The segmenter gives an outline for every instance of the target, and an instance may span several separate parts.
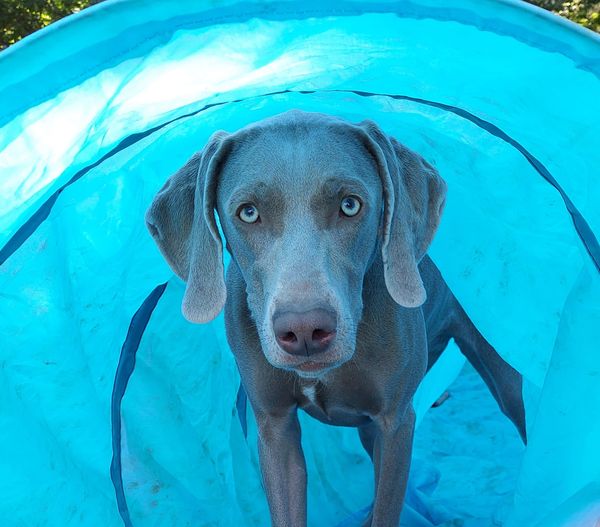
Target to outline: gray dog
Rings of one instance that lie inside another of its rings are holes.
[[[503,412],[510,418],[525,441],[525,420],[520,374],[507,364],[480,334],[457,301],[426,252],[437,229],[445,201],[446,185],[431,164],[387,135],[372,120],[354,124],[322,114],[291,111],[248,126],[235,133],[215,132],[204,149],[168,180],[153,201],[146,218],[150,232],[173,271],[187,283],[182,309],[188,321],[208,323],[225,307],[226,333],[257,421],[261,471],[274,527],[306,526],[306,470],[297,411],[301,409],[326,424],[357,427],[361,441],[374,464],[375,490],[374,504],[366,525],[398,527],[407,482],[415,418],[412,400],[419,383],[452,338],[485,381]],[[224,280],[222,244],[213,211],[217,211],[232,260]]]

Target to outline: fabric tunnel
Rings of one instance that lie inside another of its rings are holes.
[[[109,0],[46,28],[0,53],[0,524],[9,527],[56,526],[265,526],[270,522],[258,467],[255,424],[239,387],[239,375],[225,337],[223,315],[207,325],[190,324],[180,315],[184,284],[169,269],[145,228],[144,213],[160,186],[217,130],[234,131],[247,124],[294,108],[337,115],[356,123],[368,117],[434,165],[448,184],[448,198],[441,226],[428,253],[480,331],[524,378],[528,436],[527,448],[484,388],[457,408],[463,390],[478,390],[478,377],[462,372],[464,359],[452,343],[422,384],[415,399],[418,421],[403,526],[597,527],[600,516],[600,188],[600,37],[519,0],[287,1]],[[372,468],[354,429],[325,426],[304,415],[302,440],[308,466],[309,526],[358,525],[373,496]],[[430,411],[431,404],[454,382],[449,401]]]

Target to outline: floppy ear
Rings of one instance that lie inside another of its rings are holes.
[[[229,135],[224,132],[218,132],[212,135],[204,149],[192,157],[181,169],[171,176],[155,197],[146,214],[146,224],[153,238],[170,267],[179,277],[187,283],[182,305],[183,316],[191,322],[203,323],[213,320],[223,308],[226,298],[222,252],[222,242],[216,225],[214,213],[218,172],[225,157],[227,148],[225,138]]]
[[[436,170],[418,154],[405,147],[393,138],[386,135],[374,122],[367,120],[358,125],[366,134],[366,145],[377,162],[382,183],[384,199],[384,210],[382,231],[382,256],[386,286],[394,301],[405,307],[418,307],[426,301],[426,292],[418,268],[418,264],[426,252],[438,227],[445,202],[447,186]]]

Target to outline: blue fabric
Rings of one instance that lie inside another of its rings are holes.
[[[600,246],[596,237],[585,220],[553,176],[548,172],[547,168],[521,145],[492,124],[460,108],[412,97],[400,95],[381,94],[355,91],[351,92],[364,97],[390,97],[397,100],[407,100],[424,104],[450,111],[471,121],[483,129],[509,143],[522,153],[539,174],[558,190],[572,218],[577,232],[585,246],[597,269],[600,270]],[[88,171],[98,165],[105,159],[179,119],[193,116],[210,108],[224,104],[234,104],[242,101],[238,100],[204,106],[199,110],[178,117],[144,132],[127,137],[115,148],[101,159],[90,166],[81,170],[69,181],[50,196],[33,215],[28,218],[25,223],[0,250],[0,264],[4,262],[10,255],[18,249],[48,215],[61,192],[68,186],[74,183]],[[289,90],[267,94],[268,97],[293,92]],[[316,91],[299,91],[303,94],[314,94]],[[345,90],[335,90],[341,93]]]
[[[133,317],[124,343],[121,352],[116,372],[111,405],[112,446],[113,454],[110,470],[111,477],[115,490],[118,508],[124,523],[128,527],[132,525],[128,510],[123,487],[121,456],[121,404],[130,378],[135,368],[135,356],[145,329],[151,315],[166,287],[166,283],[156,287],[145,300]]]
[[[524,526],[594,525],[600,501],[600,394],[598,390],[600,186],[597,181],[600,98],[600,38],[527,4],[509,0],[278,2],[110,0],[37,33],[0,54],[0,448],[7,454],[0,465],[0,518],[5,526],[59,526],[265,525],[269,522],[256,455],[256,429],[251,410],[246,407],[235,364],[226,342],[222,316],[209,325],[190,325],[179,314],[184,285],[171,274],[145,229],[143,214],[163,181],[204,145],[213,130],[230,130],[292,108],[332,113],[356,122],[368,117],[434,164],[450,187],[443,221],[430,252],[455,294],[487,339],[524,377],[529,444],[524,452],[511,425],[460,371],[464,361],[452,342],[414,397],[419,423],[403,522],[408,527],[450,524]],[[302,416],[303,444],[309,468],[309,525],[354,525],[367,513],[372,496],[372,469],[354,430],[328,427]],[[456,378],[450,401],[434,411],[427,409]],[[460,501],[476,483],[480,484],[477,502]]]

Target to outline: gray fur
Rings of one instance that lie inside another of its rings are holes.
[[[246,127],[232,135],[214,135],[206,148],[168,181],[146,214],[150,230],[170,266],[187,284],[183,313],[190,321],[203,322],[216,317],[225,300],[220,242],[214,225],[213,208],[218,212],[232,260],[227,272],[225,314],[227,336],[257,420],[261,471],[274,526],[306,526],[306,469],[300,441],[299,408],[327,424],[357,427],[361,441],[373,461],[376,487],[373,511],[365,525],[397,527],[406,486],[414,427],[413,395],[425,373],[434,364],[451,337],[482,376],[505,414],[511,419],[525,441],[525,422],[520,375],[495,352],[466,315],[426,252],[438,226],[447,188],[434,167],[382,131],[370,120],[355,125],[328,115],[291,111]],[[314,326],[315,313],[335,313],[337,326],[325,349],[306,347],[306,354],[287,353],[273,329],[273,316],[294,322],[292,337]],[[358,196],[364,205],[358,215],[349,218],[340,214],[340,202],[348,195]],[[252,202],[261,217],[258,223],[244,223],[237,215],[241,205]]]
[[[227,135],[223,132],[216,132],[211,138],[202,152],[196,154],[175,174],[168,180],[155,198],[146,214],[146,224],[151,234],[169,265],[178,276],[187,283],[182,309],[186,318],[193,322],[203,323],[214,319],[223,308],[226,297],[226,291],[223,275],[222,243],[215,221],[214,214],[218,167],[221,159],[226,155],[227,149],[225,142]]]

